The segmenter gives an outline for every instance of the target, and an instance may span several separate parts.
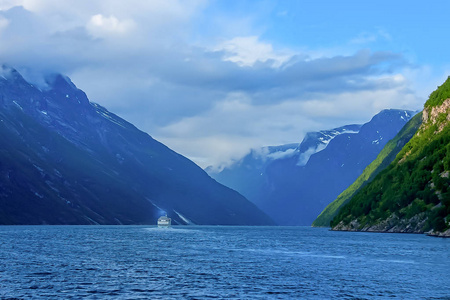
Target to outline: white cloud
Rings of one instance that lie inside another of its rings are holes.
[[[39,72],[61,72],[71,77],[74,83],[86,92],[91,100],[100,103],[182,154],[188,156],[203,166],[222,163],[248,153],[249,148],[299,142],[307,131],[332,128],[351,123],[367,121],[382,108],[419,108],[420,101],[409,88],[412,80],[420,80],[419,73],[403,71],[410,69],[402,63],[403,56],[392,52],[350,51],[346,52],[309,51],[308,57],[298,51],[281,48],[273,41],[262,40],[259,34],[251,33],[250,18],[245,18],[246,30],[226,19],[219,20],[221,24],[230,24],[226,32],[213,32],[222,42],[200,43],[194,24],[206,5],[204,1],[158,0],[150,1],[132,0],[128,1],[114,0],[71,1],[49,0],[0,1],[0,60],[29,72],[27,77],[39,82],[39,78],[32,70]],[[214,16],[201,16],[213,19],[210,24],[217,22]],[[9,10],[16,5],[24,6]]]
[[[316,153],[326,148],[326,145],[324,144],[320,144],[316,147],[311,147],[306,150],[306,151],[301,153],[298,159],[297,166],[305,166],[308,162],[311,156]]]
[[[296,153],[296,149],[292,148],[284,151],[280,151],[274,152],[268,155],[267,157],[274,160],[287,158],[292,156]]]
[[[97,37],[101,37],[107,34],[124,34],[132,30],[135,26],[135,21],[128,19],[121,21],[112,15],[108,17],[106,17],[101,14],[97,14],[92,16],[89,21],[86,27],[91,34]]]
[[[253,66],[255,63],[260,62],[264,63],[270,61],[271,67],[279,67],[293,56],[293,53],[284,53],[280,51],[274,51],[273,46],[268,43],[261,42],[257,36],[249,36],[245,37],[236,37],[230,40],[224,41],[215,47],[214,51],[222,51],[225,53],[223,57],[224,60],[233,62],[241,66]]]
[[[413,94],[404,90],[407,86],[405,81],[401,80],[401,84],[386,89],[336,92],[331,95],[326,93],[317,94],[311,99],[287,99],[286,101],[259,105],[252,103],[252,95],[248,93],[232,93],[218,103],[210,110],[192,117],[188,117],[164,127],[154,132],[156,138],[170,145],[177,151],[184,153],[192,158],[197,157],[196,162],[204,167],[211,165],[219,167],[239,158],[248,153],[249,149],[263,146],[299,143],[307,132],[333,128],[345,125],[358,123],[362,124],[370,120],[375,114],[384,109],[389,108],[410,109],[424,102]],[[399,80],[399,76],[395,75],[392,81]],[[389,79],[385,78],[378,79],[382,82]]]

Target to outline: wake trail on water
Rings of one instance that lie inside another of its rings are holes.
[[[187,229],[169,228],[164,228],[152,227],[150,228],[144,228],[144,230],[154,233],[191,233],[189,234],[196,233],[204,233],[204,231],[193,229]]]
[[[416,262],[411,260],[398,260],[382,259],[378,259],[375,261],[382,262],[394,263],[409,264],[416,264]]]

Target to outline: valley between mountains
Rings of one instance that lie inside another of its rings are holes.
[[[337,128],[308,133],[303,140],[289,144],[254,149],[243,158],[220,170],[212,166],[203,170],[187,158],[175,152],[100,105],[89,101],[85,93],[76,87],[68,77],[58,74],[46,77],[46,88],[39,88],[28,82],[13,68],[3,64],[0,75],[0,224],[154,224],[159,216],[166,214],[177,224],[230,225],[283,225],[330,226],[334,230],[422,233],[439,236],[450,236],[450,79],[431,94],[422,112],[386,108],[364,124],[348,124]]]

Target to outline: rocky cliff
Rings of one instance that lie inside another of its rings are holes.
[[[450,101],[450,77],[446,82],[430,95],[429,99],[425,104],[422,116],[422,123],[414,136],[401,150],[394,161],[384,170],[377,175],[372,182],[368,184],[352,197],[348,204],[343,207],[331,223],[334,230],[424,233],[437,236],[450,236]]]

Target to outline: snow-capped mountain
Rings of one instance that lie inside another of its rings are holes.
[[[65,76],[55,75],[46,78],[47,86],[40,89],[27,82],[17,71],[3,65],[0,69],[0,171],[0,224],[155,224],[157,217],[166,212],[175,223],[214,224],[240,224],[245,225],[272,224],[271,220],[254,205],[238,193],[218,183],[191,161],[176,153],[100,105],[90,102],[84,92],[80,90]]]
[[[415,114],[411,111],[399,110],[384,110],[372,118],[370,122],[363,125],[349,125],[330,130],[308,133],[300,144],[293,144],[275,147],[266,147],[260,150],[255,150],[236,163],[218,172],[214,172],[212,168],[207,169],[208,173],[218,181],[240,192],[273,218],[279,225],[310,225],[327,204],[334,200],[338,194],[354,181],[369,163],[373,160],[383,147],[404,125]]]
[[[298,166],[304,166],[312,155],[325,149],[332,139],[341,134],[348,133],[346,134],[358,133],[362,125],[348,125],[333,129],[307,133],[301,143],[297,143],[275,146],[269,146],[258,149],[252,149],[248,154],[238,161],[224,168],[219,170],[211,166],[205,169],[208,174],[219,182],[236,190],[252,201],[257,204],[263,187],[267,179],[266,174],[267,169],[274,161],[279,160],[288,159],[294,162]]]
[[[297,149],[298,159],[297,166],[305,166],[308,162],[311,156],[325,149],[332,139],[341,134],[347,134],[358,133],[362,125],[348,125],[330,130],[325,130],[317,132],[308,132],[302,142]]]

